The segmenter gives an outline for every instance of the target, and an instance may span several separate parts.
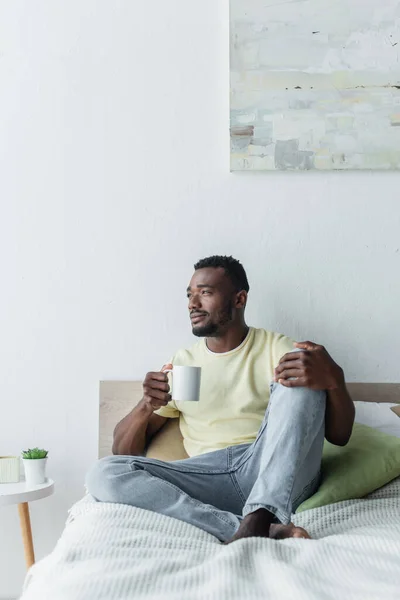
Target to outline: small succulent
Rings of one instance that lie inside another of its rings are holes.
[[[37,448],[29,449],[26,451],[22,451],[22,458],[25,459],[42,459],[47,457],[48,453],[49,452],[43,449],[40,449],[36,447]]]

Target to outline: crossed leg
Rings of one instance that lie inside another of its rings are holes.
[[[273,383],[271,387],[270,403],[255,443],[236,446],[175,462],[165,462],[144,457],[110,456],[98,461],[88,473],[86,480],[88,490],[98,501],[128,504],[176,518],[201,528],[222,541],[232,540],[251,535],[269,536],[278,539],[285,537],[308,537],[307,532],[290,524],[291,511],[313,493],[318,483],[324,433],[325,393],[311,391],[305,388],[289,388]],[[282,525],[272,523],[274,516]]]

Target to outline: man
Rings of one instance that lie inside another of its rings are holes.
[[[231,257],[215,256],[198,261],[187,291],[188,304],[193,334],[201,339],[191,349],[179,351],[164,369],[177,365],[202,366],[200,401],[176,404],[171,398],[167,375],[163,372],[148,373],[143,384],[144,398],[116,427],[114,434],[113,456],[99,460],[87,475],[87,489],[99,501],[125,503],[180,519],[204,529],[225,543],[249,536],[275,537],[309,537],[304,529],[294,527],[290,519],[297,506],[315,492],[318,486],[324,437],[333,444],[345,445],[350,437],[354,420],[354,406],[346,388],[343,371],[333,360],[323,346],[310,342],[296,343],[283,335],[247,326],[244,315],[249,289],[247,277],[242,265]],[[148,459],[142,455],[150,440],[169,418],[179,417],[186,450],[190,458],[173,462]]]

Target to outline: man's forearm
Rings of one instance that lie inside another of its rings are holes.
[[[143,454],[146,444],[146,432],[152,412],[151,413],[141,401],[116,427],[114,431],[114,440],[112,450],[113,454],[120,455],[128,455],[139,456]]]
[[[327,399],[325,423],[325,436],[327,440],[333,444],[340,446],[346,445],[350,438],[352,431],[354,421],[355,411],[354,404],[348,392],[343,374],[343,379],[336,389],[327,390]]]

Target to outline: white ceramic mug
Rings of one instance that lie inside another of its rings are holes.
[[[178,402],[183,401],[187,401],[198,402],[200,395],[201,367],[189,366],[174,366],[173,369],[168,369],[163,372],[171,373],[172,377],[171,394],[173,400]]]

